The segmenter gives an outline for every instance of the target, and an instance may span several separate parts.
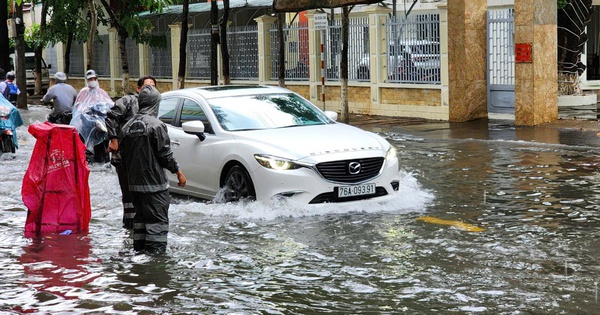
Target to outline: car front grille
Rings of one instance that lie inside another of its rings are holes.
[[[322,177],[330,181],[344,183],[357,183],[365,181],[375,177],[379,175],[385,158],[379,157],[375,158],[369,158],[345,160],[339,161],[325,162],[317,164],[316,167]]]

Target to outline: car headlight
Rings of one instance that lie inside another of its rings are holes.
[[[386,160],[394,159],[397,158],[397,149],[392,145],[391,145],[387,152],[386,156]]]
[[[261,155],[257,154],[253,155],[259,164],[266,168],[277,170],[286,170],[297,169],[303,167],[303,166],[288,159],[277,157],[266,155]]]

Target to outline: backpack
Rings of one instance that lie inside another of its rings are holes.
[[[5,82],[6,86],[3,92],[3,96],[10,102],[14,104],[17,100],[18,92],[18,88],[14,83],[10,82],[11,83]]]

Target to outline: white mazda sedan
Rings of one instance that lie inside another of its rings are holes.
[[[341,202],[375,198],[388,199],[399,187],[399,166],[395,148],[382,137],[355,127],[336,122],[337,113],[328,111],[324,112],[301,96],[284,88],[265,86],[219,86],[183,89],[163,93],[158,116],[168,127],[172,151],[187,179],[187,185],[183,188],[178,188],[176,175],[169,174],[171,192],[222,202],[236,201],[242,199],[265,201],[275,198],[288,198],[292,201],[307,204]]]

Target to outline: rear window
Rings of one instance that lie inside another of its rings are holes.
[[[29,56],[25,57],[25,69],[30,70],[34,69],[35,68],[34,57],[32,56]],[[10,61],[11,67],[14,71],[14,63],[13,65],[14,59],[10,57]],[[44,59],[42,59],[42,68],[46,68],[46,65]]]

